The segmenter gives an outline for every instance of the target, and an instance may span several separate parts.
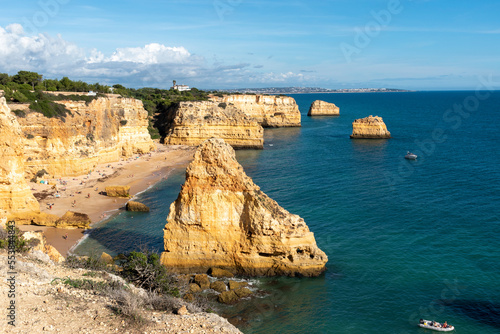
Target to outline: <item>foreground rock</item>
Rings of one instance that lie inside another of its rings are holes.
[[[350,138],[370,139],[382,139],[391,138],[390,132],[388,131],[386,126],[381,117],[371,115],[365,118],[357,119],[352,123],[353,127],[353,132]]]
[[[135,201],[128,201],[126,205],[126,209],[127,211],[140,212],[148,212],[150,211],[149,207],[142,203]]]
[[[190,102],[182,102],[172,105],[162,117],[158,124],[166,144],[197,146],[206,140],[214,137],[223,139],[235,148],[252,148],[259,149],[263,148],[263,129],[257,122],[246,115],[239,109],[232,105],[225,103],[219,103],[211,101],[194,101]]]
[[[308,112],[308,116],[338,116],[339,114],[339,107],[338,107],[334,104],[319,100],[317,100],[312,103]]]
[[[193,161],[187,168],[185,182],[176,201],[171,204],[170,211],[164,231],[164,251],[161,258],[163,264],[180,272],[206,272],[211,267],[219,267],[241,275],[263,275],[316,276],[325,270],[327,255],[317,247],[314,237],[302,218],[287,211],[261,191],[245,173],[236,159],[234,150],[221,139],[211,139],[206,141],[198,148]]]
[[[239,94],[231,94],[233,95],[215,96],[211,96],[210,99],[218,103],[224,103],[235,106],[248,116],[259,123],[264,127],[292,127],[301,126],[301,115],[296,101],[291,97],[286,96]]]

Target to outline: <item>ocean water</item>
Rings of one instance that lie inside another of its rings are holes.
[[[247,173],[262,190],[290,212],[301,215],[315,235],[317,244],[329,257],[326,273],[316,278],[267,278],[251,279],[252,285],[261,291],[256,298],[220,310],[245,333],[429,333],[417,327],[419,318],[447,321],[456,327],[455,333],[500,333],[500,92],[465,92],[430,92],[291,95],[296,99],[303,116],[302,128],[265,129],[265,150],[237,151],[237,157]],[[176,198],[184,177],[183,165],[171,172],[170,177],[138,197],[153,209],[149,214],[117,212],[113,218],[97,227],[75,251],[81,254],[107,252],[115,254],[133,249],[140,245],[162,251],[162,231],[170,204]],[[351,140],[352,120],[376,114],[383,118],[393,138],[388,140]],[[306,117],[309,106],[316,99],[333,102],[340,107],[340,117]],[[418,159],[411,162],[403,158],[407,151],[417,153]]]

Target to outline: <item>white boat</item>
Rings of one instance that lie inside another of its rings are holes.
[[[436,331],[447,332],[452,331],[454,330],[454,326],[450,325],[448,325],[446,321],[444,324],[433,321],[421,319],[419,323],[420,327]]]
[[[413,160],[417,159],[417,155],[414,154],[408,151],[406,155],[405,154],[405,159]]]

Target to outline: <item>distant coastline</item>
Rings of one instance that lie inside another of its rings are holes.
[[[307,94],[330,93],[376,93],[399,92],[416,92],[413,90],[409,90],[390,88],[362,88],[340,89],[331,89],[312,87],[271,87],[267,88],[250,88],[228,89],[217,89],[218,92],[232,93],[253,94],[270,94],[274,95],[279,94]]]

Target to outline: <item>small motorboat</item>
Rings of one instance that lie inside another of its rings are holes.
[[[450,325],[447,324],[447,322],[443,323],[439,323],[435,321],[420,319],[419,326],[420,327],[436,331],[447,332],[452,331],[454,330],[454,326]]]
[[[414,154],[408,151],[406,155],[405,154],[405,159],[411,160],[415,160],[417,159],[417,155]]]

